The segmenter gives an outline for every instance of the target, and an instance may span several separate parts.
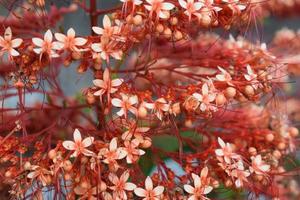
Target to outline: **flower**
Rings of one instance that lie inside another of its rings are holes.
[[[136,185],[132,183],[128,182],[127,182],[129,178],[129,172],[127,169],[120,177],[119,179],[114,173],[110,173],[108,177],[110,181],[115,185],[113,186],[108,187],[112,190],[113,190],[113,195],[114,199],[126,200],[127,198],[126,191],[133,191],[136,187]]]
[[[110,75],[109,69],[107,67],[104,71],[103,76],[103,80],[99,79],[97,79],[93,80],[94,85],[100,88],[102,88],[94,93],[95,96],[100,96],[100,99],[102,99],[102,96],[105,92],[107,95],[107,99],[109,103],[110,101],[110,94],[114,93],[118,90],[117,87],[121,85],[123,81],[123,79],[117,79],[111,80]]]
[[[145,7],[149,12],[150,10],[150,16],[152,16],[154,12],[155,13],[157,14],[157,17],[162,18],[168,18],[168,14],[167,16],[166,11],[172,10],[175,6],[172,3],[164,2],[164,0],[145,0],[151,5],[145,5]]]
[[[2,47],[1,52],[0,50],[0,55],[4,54],[2,53],[4,52],[8,52],[9,56],[19,56],[19,52],[14,49],[18,47],[22,44],[23,40],[19,38],[13,39],[12,38],[12,32],[10,27],[9,27],[5,29],[4,38],[1,35],[0,38],[0,47]]]
[[[82,46],[87,43],[87,39],[79,37],[75,38],[75,32],[73,28],[71,28],[67,31],[67,35],[65,35],[61,33],[55,33],[55,37],[58,42],[54,42],[54,45],[56,45],[58,50],[65,49],[67,49],[73,51],[81,51],[76,47],[78,46]]]
[[[208,170],[208,168],[206,167],[202,169],[201,173],[201,177],[193,173],[192,174],[193,181],[194,183],[194,187],[190,185],[186,184],[184,186],[184,190],[188,193],[192,195],[188,198],[188,200],[205,199],[207,198],[203,196],[212,191],[213,187],[207,185],[202,182],[203,178],[206,178]]]
[[[255,89],[257,89],[259,85],[259,81],[257,79],[257,74],[254,73],[250,65],[248,65],[246,66],[247,70],[247,74],[244,75],[244,76],[246,80],[251,82],[252,83],[252,87]]]
[[[239,0],[222,0],[222,2],[227,3],[229,8],[233,10],[233,11],[237,11],[239,12],[245,9],[247,7],[244,5],[240,4]]]
[[[52,32],[49,30],[44,34],[44,40],[43,40],[39,38],[32,38],[32,41],[34,45],[38,47],[39,48],[34,48],[33,50],[35,53],[40,55],[40,60],[45,52],[50,58],[53,57],[55,57],[54,58],[59,56],[54,50],[60,49],[59,48],[59,46],[57,46],[57,43],[54,43],[52,42],[53,38]]]
[[[213,10],[217,12],[221,11],[222,9],[222,8],[217,6],[213,6],[214,2],[214,0],[199,0],[199,2],[201,2],[203,6],[201,7],[209,9],[210,11],[214,11]]]
[[[127,10],[127,6],[128,2],[132,2],[133,6],[132,12],[133,11],[135,10],[135,6],[138,5],[140,5],[144,2],[141,0],[121,0],[119,1],[123,2],[122,10],[125,11],[125,14]]]
[[[100,42],[102,43],[93,43],[91,46],[92,50],[96,52],[96,53],[100,53],[100,56],[102,59],[107,61],[108,64],[109,62],[110,56],[116,59],[117,60],[121,60],[122,58],[122,54],[123,54],[122,50],[117,50],[111,49],[111,45],[108,45],[108,43]]]
[[[153,189],[153,184],[152,180],[148,175],[145,181],[145,189],[141,188],[138,188],[134,189],[134,193],[138,196],[140,197],[144,197],[143,200],[159,200],[159,196],[164,192],[164,187],[162,186],[157,186],[154,188]]]
[[[50,175],[53,175],[52,172],[46,169],[36,165],[32,165],[31,168],[32,171],[27,175],[27,178],[32,179],[39,179],[37,180],[41,181],[42,185],[45,186],[49,183],[49,178],[51,181]]]
[[[255,173],[260,175],[264,173],[269,171],[270,169],[270,165],[265,164],[262,159],[262,156],[260,155],[256,155],[255,157],[251,157],[252,162],[252,166],[249,167],[251,173],[255,172]]]
[[[126,156],[126,152],[121,148],[118,148],[117,143],[117,138],[115,137],[110,141],[109,148],[104,148],[100,149],[99,153],[98,154],[99,157],[104,157],[104,158],[103,162],[107,164],[111,164],[116,162],[116,160],[122,159]]]
[[[224,69],[220,67],[217,68],[221,71],[221,74],[216,75],[216,78],[217,80],[227,82],[228,85],[233,86],[235,85],[232,83],[231,84],[232,79],[231,75]]]
[[[94,141],[94,137],[88,137],[83,140],[82,139],[80,131],[77,129],[76,128],[73,134],[74,142],[72,141],[64,141],[62,146],[68,150],[75,151],[71,156],[72,157],[76,157],[82,153],[83,155],[88,156],[92,156],[94,153],[86,148],[90,146],[91,146]]]
[[[138,139],[134,139],[131,141],[127,141],[129,140],[124,141],[124,146],[126,146],[121,148],[126,152],[126,160],[128,164],[130,164],[136,161],[137,161],[140,156],[145,154],[146,153],[142,150],[136,148],[138,147],[140,143]]]
[[[122,139],[125,140],[131,140],[133,136],[137,139],[138,139],[140,143],[143,141],[143,135],[151,129],[148,127],[137,127],[137,124],[136,123],[133,123],[129,124],[127,128],[129,129],[122,134]]]
[[[186,9],[187,10],[183,13],[185,14],[189,17],[189,21],[191,21],[191,19],[192,15],[196,13],[196,11],[200,10],[202,8],[203,4],[202,2],[194,2],[194,0],[188,0],[186,1],[182,0],[178,0],[178,1],[182,8]]]
[[[216,111],[216,107],[215,107],[209,104],[214,101],[216,96],[215,94],[210,92],[207,84],[205,82],[202,86],[202,94],[196,93],[193,94],[193,97],[197,99],[201,104],[200,105],[200,110],[203,112],[207,110],[212,110]]]
[[[168,112],[170,108],[170,106],[164,98],[160,98],[158,99],[153,103],[145,103],[145,107],[149,109],[153,110],[158,118],[158,119],[162,120],[163,114],[163,112]]]
[[[248,170],[244,170],[243,168],[241,169],[235,169],[231,172],[231,176],[238,178],[235,181],[236,188],[237,187],[239,188],[242,187],[244,182],[247,182],[247,177],[250,176],[250,172]]]
[[[92,29],[96,34],[101,35],[105,37],[109,38],[113,35],[118,33],[118,27],[116,26],[112,26],[112,24],[110,18],[109,19],[108,15],[105,15],[103,19],[103,28],[97,27],[98,26],[93,26]]]
[[[234,153],[233,154],[233,150],[230,143],[226,143],[225,145],[225,143],[219,136],[218,138],[218,142],[221,147],[221,149],[216,149],[215,152],[217,156],[224,157],[225,162],[229,164],[231,163],[231,159],[238,159],[239,157],[240,156]]]
[[[116,107],[120,107],[121,108],[117,113],[117,115],[121,117],[122,115],[123,117],[124,114],[125,118],[127,118],[127,112],[128,110],[134,114],[135,115],[137,115],[137,110],[133,105],[137,104],[138,103],[138,99],[136,95],[130,96],[129,96],[125,94],[121,93],[122,100],[117,98],[113,98],[112,100],[112,104]]]

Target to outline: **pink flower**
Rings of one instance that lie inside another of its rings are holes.
[[[67,35],[65,35],[61,33],[55,33],[55,37],[58,41],[59,42],[54,42],[54,45],[58,47],[56,48],[59,50],[64,49],[74,51],[79,51],[81,50],[76,47],[79,46],[84,46],[82,45],[86,44],[87,40],[84,38],[79,37],[75,38],[75,32],[73,28],[71,28],[67,31]]]
[[[214,0],[199,0],[199,2],[200,2],[204,5],[202,6],[210,10],[210,11],[214,11],[213,10],[217,12],[221,11],[223,9],[220,7],[212,5],[214,4]]]
[[[19,52],[14,49],[18,47],[22,44],[23,40],[19,38],[13,39],[12,38],[12,32],[10,27],[7,27],[4,34],[4,39],[1,35],[0,38],[0,47],[2,47],[1,52],[0,50],[0,55],[4,54],[2,53],[4,52],[8,52],[9,56],[19,56]]]
[[[229,164],[231,163],[231,159],[238,159],[239,157],[240,156],[234,153],[230,143],[226,143],[225,145],[225,143],[222,139],[218,137],[218,142],[221,147],[221,149],[216,149],[215,152],[217,156],[224,157],[225,162]]]
[[[49,181],[47,180],[50,180],[46,177],[50,177],[48,176],[53,175],[52,172],[46,169],[36,165],[32,165],[31,168],[32,171],[27,175],[27,178],[32,179],[37,179],[41,182],[43,186],[46,186],[47,185]]]
[[[143,155],[146,153],[143,150],[139,149],[138,148],[140,141],[139,143],[138,139],[134,139],[131,141],[127,141],[129,140],[124,141],[124,146],[126,146],[121,148],[126,152],[126,160],[128,164],[130,164],[137,161],[141,155]]]
[[[108,177],[110,181],[115,185],[113,186],[108,187],[112,190],[113,190],[113,197],[114,199],[127,200],[126,190],[127,191],[133,191],[136,187],[136,185],[132,183],[128,182],[127,182],[129,178],[129,171],[127,170],[122,174],[120,178],[113,173],[110,173]]]
[[[93,80],[94,85],[100,88],[101,89],[97,91],[93,94],[96,96],[100,96],[101,101],[102,99],[102,95],[106,93],[107,95],[107,99],[109,103],[110,101],[110,94],[112,94],[116,92],[118,90],[117,87],[121,85],[123,81],[123,79],[117,79],[111,80],[110,75],[109,69],[107,67],[104,71],[103,76],[103,80],[99,79],[97,79]]]
[[[247,181],[247,177],[250,176],[250,172],[248,170],[240,169],[235,169],[231,172],[231,176],[236,177],[235,184],[237,188],[239,188],[243,186],[245,181],[246,183]]]
[[[121,93],[120,96],[121,94],[122,99],[114,98],[112,100],[112,104],[116,107],[122,108],[117,112],[117,115],[121,117],[122,115],[123,117],[124,114],[125,118],[127,118],[127,114],[128,110],[134,114],[135,115],[137,115],[137,110],[133,105],[137,104],[138,103],[138,99],[136,95],[130,96],[129,96],[125,94]]]
[[[233,86],[235,85],[231,83],[232,79],[231,75],[224,69],[220,67],[217,68],[221,71],[221,74],[216,75],[216,79],[220,81],[227,82],[228,85]]]
[[[168,112],[170,108],[170,106],[164,98],[160,98],[158,99],[153,103],[145,103],[145,107],[149,109],[153,110],[154,114],[155,113],[158,118],[158,119],[162,120],[163,114],[163,112]]]
[[[134,193],[138,196],[140,197],[144,197],[143,200],[159,200],[159,196],[164,192],[164,187],[162,186],[157,186],[154,188],[153,189],[153,184],[152,179],[148,176],[145,181],[145,189],[141,188],[138,188],[134,189]]]
[[[193,173],[192,172],[192,177],[194,182],[194,186],[193,186],[186,184],[184,186],[184,190],[191,195],[188,199],[188,200],[205,199],[207,198],[203,195],[205,195],[211,192],[213,188],[213,187],[206,185],[207,184],[202,181],[205,180],[208,172],[208,168],[206,167],[202,169],[201,173],[201,177]]]
[[[35,53],[40,55],[40,59],[41,59],[43,54],[45,53],[46,54],[51,58],[52,57],[59,57],[59,56],[54,50],[60,49],[58,45],[52,42],[53,38],[52,32],[49,30],[45,33],[44,38],[44,40],[43,40],[39,38],[32,38],[32,41],[34,45],[38,47],[39,48],[34,48],[33,50]]]
[[[245,9],[247,7],[244,5],[240,4],[240,1],[238,0],[222,0],[222,2],[227,3],[229,8],[233,9],[232,10],[240,12],[241,11]]]
[[[82,153],[83,155],[88,156],[92,156],[94,153],[86,148],[90,146],[91,146],[94,141],[94,138],[92,137],[88,137],[83,140],[82,139],[80,131],[77,129],[76,128],[73,134],[74,142],[72,141],[64,141],[63,144],[64,148],[68,149],[66,150],[76,151],[70,156],[72,157],[76,157]]]
[[[270,165],[265,164],[265,163],[262,159],[261,155],[256,155],[255,157],[251,157],[252,162],[252,166],[249,167],[251,173],[255,172],[255,173],[260,175],[266,173],[264,172],[268,172],[270,169]]]
[[[110,56],[116,59],[117,60],[121,60],[122,58],[123,53],[122,50],[117,50],[111,49],[111,45],[107,44],[109,43],[104,43],[102,42],[100,43],[93,43],[91,46],[92,50],[96,52],[96,53],[100,53],[100,56],[102,59],[107,61],[108,64],[109,62]]]
[[[196,13],[196,11],[200,10],[202,8],[203,4],[202,2],[194,2],[194,0],[188,0],[186,1],[182,0],[178,0],[178,1],[182,8],[186,9],[187,10],[183,13],[185,14],[189,17],[189,21],[191,21],[191,19],[192,15]]]
[[[121,0],[119,1],[123,2],[122,10],[126,12],[127,10],[127,6],[128,2],[132,2],[133,6],[132,12],[133,11],[135,10],[135,6],[140,5],[144,2],[141,0]]]
[[[111,164],[116,162],[116,160],[122,159],[126,156],[126,152],[121,148],[118,148],[117,143],[117,139],[116,137],[112,139],[109,145],[109,148],[104,148],[100,149],[99,153],[98,154],[99,157],[104,157],[104,158],[103,162],[107,164]]]
[[[254,73],[250,65],[248,65],[246,66],[247,70],[247,74],[244,75],[245,79],[250,82],[252,83],[252,87],[255,89],[257,89],[259,85],[259,81],[257,79],[257,74]]]
[[[150,10],[150,16],[152,16],[154,12],[155,13],[157,14],[157,17],[162,18],[168,18],[168,14],[167,16],[166,11],[168,11],[172,10],[175,6],[171,3],[164,2],[164,0],[145,0],[151,5],[145,5],[145,7],[149,12]]]
[[[112,26],[112,24],[110,18],[109,19],[108,15],[105,15],[103,19],[103,28],[98,27],[96,26],[92,27],[92,29],[95,33],[99,35],[104,35],[102,36],[107,37],[109,38],[115,34],[117,34],[119,29],[118,28],[117,26]]]
[[[203,113],[204,112],[207,110],[216,110],[216,107],[212,106],[211,103],[212,102],[214,101],[216,96],[215,94],[210,92],[208,87],[207,83],[204,83],[202,86],[202,94],[196,93],[193,94],[193,97],[197,99],[200,103],[200,109]]]
[[[148,127],[137,127],[137,124],[135,123],[133,123],[128,125],[128,130],[123,133],[122,135],[122,139],[125,140],[131,140],[133,136],[141,142],[143,141],[143,135],[146,135],[144,134],[150,130],[150,128]]]

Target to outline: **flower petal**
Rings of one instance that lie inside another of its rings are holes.
[[[131,191],[135,189],[136,187],[136,185],[132,183],[125,183],[124,189],[128,191]]]
[[[184,189],[187,193],[192,194],[194,193],[194,187],[193,187],[190,185],[186,184],[185,186],[184,184]]]
[[[93,28],[92,26],[92,29],[96,34],[101,35],[103,34],[103,29],[99,27],[94,26]]]
[[[152,190],[153,188],[153,184],[152,180],[148,175],[145,181],[145,186],[146,190]]]
[[[105,15],[103,19],[103,27],[106,28],[110,28],[111,26],[111,22],[108,16],[109,15]]]
[[[20,46],[22,44],[23,40],[19,38],[17,38],[13,40],[12,39],[11,44],[12,48],[16,48]]]
[[[121,100],[117,98],[113,98],[111,102],[112,102],[112,104],[116,107],[122,107],[122,101]]]
[[[110,151],[116,150],[117,148],[117,138],[116,137],[112,139],[109,146]]]
[[[83,141],[82,140],[82,139],[80,131],[77,129],[76,128],[73,134],[73,136],[75,143]]]
[[[147,193],[145,189],[141,188],[135,188],[134,191],[135,194],[140,197],[146,197],[146,193]]]
[[[32,38],[32,43],[35,45],[39,47],[43,46],[44,41],[40,38]]]
[[[157,196],[161,195],[164,191],[164,187],[162,186],[158,186],[154,188],[153,191],[155,195],[156,196]]]
[[[92,145],[92,144],[94,141],[94,137],[89,137],[85,138],[82,142],[82,145],[85,147],[87,147],[91,145]]]
[[[62,144],[65,149],[70,150],[75,150],[75,143],[72,141],[64,141]]]
[[[51,42],[52,42],[53,38],[53,36],[51,30],[47,30],[44,36],[44,41]]]
[[[64,43],[66,39],[66,36],[64,34],[60,33],[55,33],[54,35],[56,39],[57,40]]]
[[[77,46],[84,46],[82,45],[86,44],[87,40],[84,38],[78,37],[74,39],[74,44]]]

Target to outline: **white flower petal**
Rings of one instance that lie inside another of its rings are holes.
[[[184,184],[184,189],[187,193],[192,194],[194,193],[194,187],[193,187],[190,185],[186,184],[185,186]]]
[[[70,150],[75,150],[75,143],[72,141],[64,141],[62,144],[65,149]]]
[[[53,36],[51,30],[47,30],[44,36],[44,41],[51,42],[52,42]]]
[[[146,197],[146,190],[145,190],[142,188],[135,188],[134,191],[135,194],[140,197]]]
[[[146,190],[152,190],[153,188],[153,184],[152,180],[148,175],[145,181],[145,186]]]
[[[155,195],[156,196],[157,196],[161,195],[164,191],[164,187],[162,186],[158,186],[154,188],[153,191]]]
[[[11,44],[12,48],[16,48],[20,46],[22,44],[23,40],[19,38],[15,38],[17,39],[13,39],[11,42]]]
[[[77,129],[76,128],[73,134],[73,136],[75,143],[77,142],[81,142],[82,140],[81,134],[79,130]]]
[[[85,138],[82,142],[82,145],[85,147],[87,147],[91,145],[92,145],[92,144],[94,141],[94,137],[89,137]]]

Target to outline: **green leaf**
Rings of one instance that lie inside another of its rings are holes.
[[[167,135],[159,135],[161,136],[156,136],[152,138],[153,142],[153,146],[157,148],[159,148],[165,151],[170,152],[178,151],[179,147],[179,143],[177,138],[175,136]]]
[[[149,175],[154,166],[155,166],[153,162],[152,156],[152,152],[149,150],[144,151],[147,152],[141,157],[140,158],[138,163],[141,169],[145,175]]]

